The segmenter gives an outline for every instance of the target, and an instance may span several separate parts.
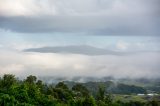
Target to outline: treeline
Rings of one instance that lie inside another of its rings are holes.
[[[107,81],[103,82],[92,82],[80,83],[83,84],[86,88],[87,86],[87,88],[92,94],[93,95],[95,96],[99,88],[99,85],[103,85],[105,87],[105,91],[109,93],[116,94],[124,94],[128,95],[135,94],[146,94],[147,92],[147,90],[142,87],[137,86],[133,85],[128,85],[120,83],[115,83],[112,81]],[[72,82],[65,82],[66,84],[72,87],[72,86],[76,84]]]
[[[43,83],[41,80],[37,80],[36,76],[29,75],[24,81],[16,79],[14,75],[8,74],[7,74],[0,78],[0,106],[160,106],[160,102],[155,100],[149,101],[145,103],[143,102],[133,101],[127,102],[119,101],[115,101],[113,100],[113,96],[110,94],[105,93],[105,87],[102,85],[100,85],[94,98],[90,92],[84,85],[77,83],[70,89],[68,87],[64,82],[60,82],[54,86],[55,85],[51,85]]]

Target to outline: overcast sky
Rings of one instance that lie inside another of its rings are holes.
[[[160,77],[160,6],[160,0],[13,0],[0,0],[0,74],[9,73],[16,74],[17,76],[33,74],[41,76],[45,75],[54,76],[64,76],[68,77],[81,76],[87,76],[100,77],[111,76],[121,78],[126,77],[139,78],[143,77],[152,78],[156,78]]]

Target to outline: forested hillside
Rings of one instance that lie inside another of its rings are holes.
[[[146,93],[144,89],[139,87],[120,84],[115,87],[109,89],[108,87],[112,85],[113,87],[113,82],[105,82],[101,83],[93,82],[89,82],[84,84],[82,83],[74,83],[68,87],[68,85],[64,82],[60,82],[55,85],[51,84],[46,84],[42,82],[44,81],[38,80],[37,81],[37,77],[31,75],[26,78],[26,79],[22,80],[18,80],[14,75],[7,74],[1,77],[0,80],[0,106],[160,106],[160,103],[159,96],[146,101],[141,100],[133,99],[129,101],[125,101],[122,99],[116,99],[121,96],[115,95],[115,93],[122,94],[124,92],[131,95],[132,96],[131,92],[137,93],[142,92]],[[106,93],[108,92],[107,90],[113,91],[110,93]]]

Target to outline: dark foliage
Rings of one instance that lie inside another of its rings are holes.
[[[0,78],[0,106],[160,106],[160,101],[156,100],[152,100],[145,103],[144,102],[134,101],[127,102],[119,101],[114,101],[111,94],[106,93],[106,87],[101,85],[100,87],[99,85],[95,98],[90,92],[84,85],[76,83],[72,88],[73,89],[69,89],[67,85],[63,82],[59,82],[55,87],[53,85],[49,85],[45,84],[40,80],[38,80],[38,82],[36,77],[31,75],[27,77],[24,81],[17,80],[14,75],[7,74]],[[133,87],[130,88],[127,88],[134,91],[138,91],[140,90]],[[122,89],[124,89],[128,87],[121,85],[117,88]]]

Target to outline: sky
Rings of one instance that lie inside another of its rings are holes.
[[[50,76],[69,77],[69,78],[78,76],[91,77],[97,77],[99,78],[108,76],[112,76],[116,78],[124,78],[128,77],[133,78],[160,78],[160,15],[160,0],[85,0],[13,0],[0,0],[0,75],[7,73],[15,74],[17,76],[23,76],[32,74],[38,76]]]

